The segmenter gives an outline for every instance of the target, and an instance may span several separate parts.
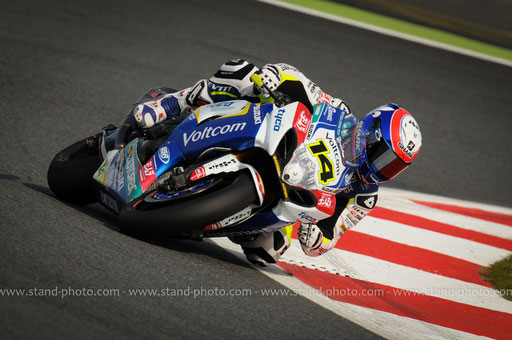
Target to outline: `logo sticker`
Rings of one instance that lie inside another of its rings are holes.
[[[403,160],[408,163],[412,162],[416,157],[421,146],[421,134],[418,123],[416,121],[405,109],[398,109],[393,115],[391,119],[392,131],[394,131],[392,138],[392,142],[393,148],[397,155]]]
[[[166,164],[169,162],[170,158],[169,148],[166,145],[165,147],[161,147],[158,152],[158,155],[161,161]]]
[[[333,215],[336,205],[336,199],[335,194],[329,193],[327,193],[323,191],[316,191],[314,192],[313,192],[316,197],[318,201],[316,208],[320,211],[325,213],[328,215]]]
[[[213,127],[208,127],[201,131],[194,131],[189,135],[186,133],[183,134],[183,138],[184,146],[186,146],[191,142],[195,142],[213,137],[230,133],[244,130],[246,126],[245,122],[240,123],[236,123]],[[162,160],[165,164],[169,161],[165,162],[162,158]]]
[[[137,177],[138,173],[138,169],[139,165],[135,150],[136,142],[134,141],[128,146],[128,150],[126,151],[125,176],[127,195],[127,199],[129,200],[133,197],[137,195],[140,190],[139,190]]]
[[[277,115],[275,116],[275,120],[273,128],[274,131],[279,131],[280,129],[283,117],[283,113],[285,113],[285,110],[283,109],[279,109]]]
[[[361,207],[372,210],[375,206],[377,201],[377,194],[367,195],[359,194],[361,195],[356,195],[356,204]]]

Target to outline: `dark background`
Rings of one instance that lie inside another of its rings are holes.
[[[248,0],[205,1],[47,1],[2,1],[0,15],[0,101],[1,105],[0,182],[0,288],[127,288],[203,287],[238,288],[283,287],[211,243],[176,240],[142,242],[119,233],[113,220],[96,207],[75,208],[56,200],[47,189],[46,170],[54,154],[72,142],[98,132],[103,125],[121,122],[132,102],[152,86],[183,88],[212,75],[225,60],[243,57],[260,66],[268,62],[286,62],[299,68],[328,93],[345,100],[359,118],[379,105],[392,101],[404,106],[414,115],[422,128],[424,145],[416,162],[388,186],[512,207],[510,147],[511,68],[385,36]],[[166,337],[205,336],[287,337],[293,334],[304,337],[364,337],[371,334],[300,297],[226,297],[178,298],[174,299],[123,296],[106,298],[42,298],[0,297],[0,321],[5,336],[35,336],[87,337],[96,336]]]

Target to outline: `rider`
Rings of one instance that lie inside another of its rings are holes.
[[[332,216],[316,223],[300,223],[298,237],[303,250],[308,256],[318,256],[333,248],[345,231],[355,225],[373,209],[377,201],[378,184],[390,180],[407,167],[417,155],[421,144],[421,134],[417,123],[407,111],[394,104],[388,104],[370,112],[359,121],[355,137],[366,141],[366,150],[352,182],[336,195],[336,207]],[[259,69],[245,60],[239,59],[224,63],[213,77],[199,81],[193,86],[178,92],[165,95],[162,99],[152,101],[136,106],[133,113],[140,128],[149,128],[169,117],[173,117],[206,104],[237,99],[244,99],[254,102],[272,101],[267,89],[288,95],[292,100],[301,102],[313,113],[313,106],[319,103],[326,102],[351,115],[350,109],[342,100],[328,95],[293,66],[283,63],[266,65]],[[275,263],[290,245],[291,226],[272,232],[234,238],[230,240],[240,244],[249,261],[258,264]],[[255,72],[259,75],[264,85],[261,87],[252,82],[251,77]]]

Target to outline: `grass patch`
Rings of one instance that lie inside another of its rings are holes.
[[[512,301],[512,254],[506,258],[500,261],[495,263],[489,268],[482,273],[485,280],[486,280],[492,283],[495,289],[502,290],[505,294],[501,295],[506,299]]]

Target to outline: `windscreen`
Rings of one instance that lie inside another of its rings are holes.
[[[348,111],[345,115],[338,131],[338,139],[342,152],[343,164],[347,167],[353,169],[357,169],[361,164],[366,144],[366,137],[362,126],[362,122],[358,122],[354,115]]]

